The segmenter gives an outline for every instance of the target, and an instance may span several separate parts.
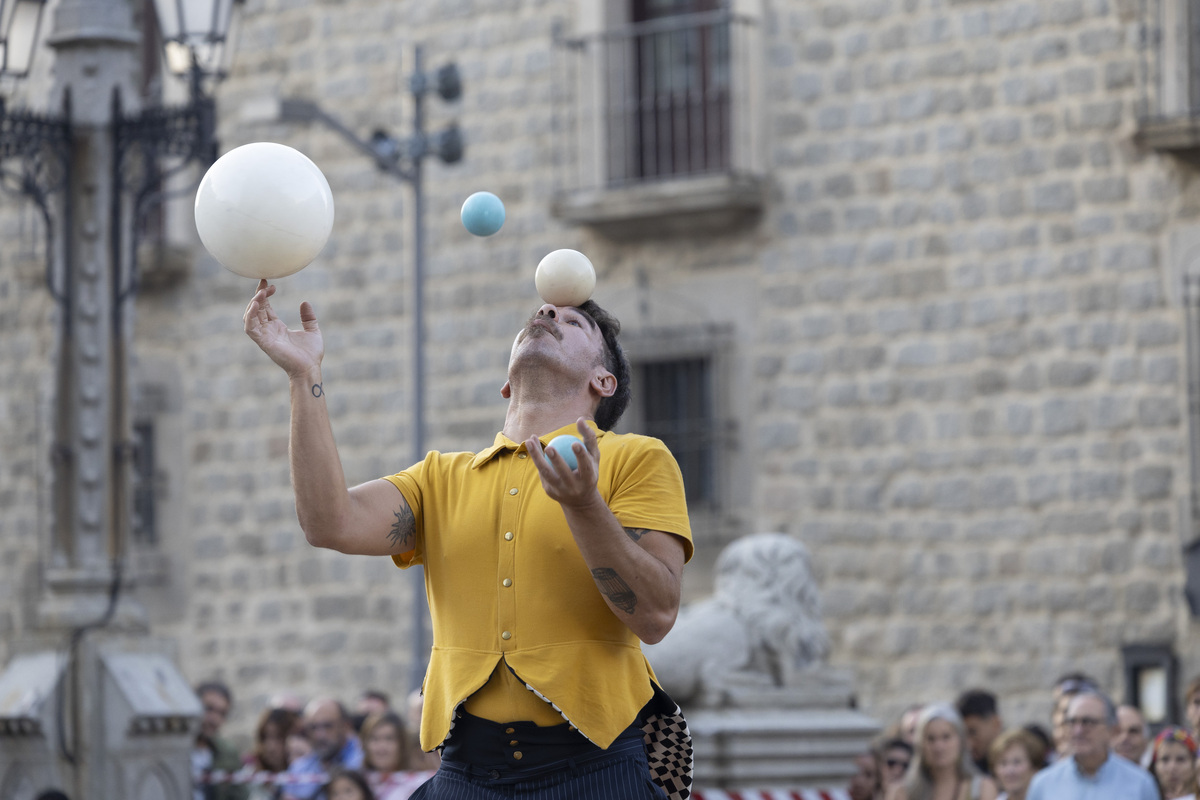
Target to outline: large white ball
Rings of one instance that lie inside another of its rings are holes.
[[[271,142],[257,142],[235,148],[216,161],[202,179],[195,199],[195,218],[198,234],[206,249],[226,268],[244,277],[273,279],[293,274],[311,263],[324,247],[332,231],[334,212],[332,192],[323,173],[310,159],[291,147]]]
[[[586,302],[593,294],[596,284],[596,273],[590,260],[580,252],[570,249],[559,249],[548,254],[540,261],[535,274],[535,285],[538,293],[544,302],[557,306],[578,306]]]

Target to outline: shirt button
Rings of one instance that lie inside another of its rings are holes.
[[[515,728],[509,727],[505,729],[505,733],[511,734],[515,732]]]
[[[511,746],[515,746],[519,744],[519,741],[514,739],[515,740],[510,740],[509,745]]]
[[[505,587],[510,587],[512,584],[512,580],[507,578],[502,581],[502,585]]]
[[[521,760],[523,757],[523,753],[520,751],[515,751],[513,754],[513,758],[516,760]]]
[[[516,488],[512,488],[508,491],[510,495],[517,495],[520,489]]]
[[[518,458],[523,459],[527,457],[527,453],[523,452],[518,454]]]
[[[507,540],[511,541],[513,538],[513,533],[510,531],[504,533],[504,539]]]
[[[512,634],[508,631],[503,631],[501,635],[501,639],[507,640],[511,639]]]

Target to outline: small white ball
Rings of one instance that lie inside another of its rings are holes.
[[[570,249],[559,249],[548,254],[540,261],[535,274],[535,285],[538,293],[545,303],[561,307],[581,305],[591,298],[596,286],[596,273],[591,261],[580,252]]]
[[[323,173],[310,159],[291,147],[271,142],[257,142],[235,148],[216,161],[205,174],[197,191],[194,210],[197,231],[206,249],[226,268],[244,277],[275,279],[295,273],[313,261],[324,247],[332,231],[334,212],[332,192]]]

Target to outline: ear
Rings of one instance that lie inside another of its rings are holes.
[[[502,397],[506,399],[511,399],[511,388],[510,384],[507,380],[502,387],[500,391]]]
[[[601,368],[596,371],[591,379],[590,386],[592,390],[602,398],[610,397],[614,394],[617,388],[617,379],[609,372]]]

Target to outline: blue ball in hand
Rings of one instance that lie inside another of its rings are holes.
[[[505,220],[506,214],[504,205],[498,197],[490,192],[482,191],[470,195],[464,203],[461,210],[461,220],[467,231],[476,236],[483,237],[492,235],[499,231]]]
[[[547,446],[547,449],[553,449],[565,462],[572,470],[578,469],[577,457],[572,447],[574,443],[584,444],[581,439],[572,435],[564,434],[552,439]]]

